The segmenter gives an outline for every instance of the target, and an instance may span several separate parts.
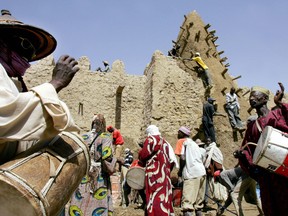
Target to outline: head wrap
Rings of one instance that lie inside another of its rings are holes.
[[[180,131],[185,134],[185,135],[190,136],[191,132],[187,127],[183,126],[182,125],[179,129],[179,131]]]
[[[146,133],[148,136],[153,135],[161,135],[160,131],[159,133],[159,128],[155,125],[149,125],[146,130]]]
[[[19,77],[23,76],[26,71],[30,66],[30,64],[16,52],[12,50],[9,49],[5,43],[0,38],[0,51],[1,49],[0,56],[0,63],[2,64],[6,71],[9,77]]]
[[[270,93],[269,90],[262,87],[256,86],[255,86],[251,88],[251,92],[256,91],[260,92],[268,96],[269,96]]]
[[[95,115],[93,119],[95,119],[92,122],[92,129],[95,129],[96,133],[102,133],[106,131],[106,122],[104,116],[105,115],[100,114],[96,114],[98,115]]]

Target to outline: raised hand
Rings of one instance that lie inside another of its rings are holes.
[[[69,84],[72,80],[74,76],[79,70],[78,63],[74,58],[67,55],[62,55],[57,62],[56,65],[53,70],[52,78],[53,79],[49,82],[53,85],[57,92],[69,85]]]
[[[277,91],[274,97],[274,103],[279,106],[283,103],[281,101],[284,95],[284,89],[285,91],[284,85],[280,82],[278,82],[278,84],[280,88],[280,90],[277,90]]]

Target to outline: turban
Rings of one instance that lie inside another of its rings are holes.
[[[260,92],[268,96],[269,96],[270,93],[269,90],[258,86],[255,86],[251,88],[251,92],[256,91]]]
[[[149,125],[146,130],[146,132],[148,136],[153,135],[151,136],[156,135],[161,135],[161,133],[159,131],[158,127],[155,125]]]

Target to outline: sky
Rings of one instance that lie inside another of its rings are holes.
[[[210,29],[216,29],[218,51],[224,50],[225,54],[221,54],[229,59],[224,63],[230,63],[229,74],[235,77],[241,75],[237,82],[239,87],[261,86],[270,89],[274,94],[278,87],[279,81],[288,87],[288,73],[286,63],[288,59],[288,0],[282,0],[273,1],[263,0],[141,0],[41,0],[1,0],[1,9],[8,9],[14,17],[27,24],[33,25],[45,29],[57,39],[57,47],[53,54],[56,61],[62,54],[68,54],[78,59],[83,56],[87,56],[91,63],[91,69],[95,70],[99,66],[103,67],[102,61],[107,60],[111,65],[116,59],[124,62],[126,73],[134,75],[143,75],[145,67],[149,63],[154,52],[159,49],[165,56],[173,45],[171,40],[176,40],[185,15],[195,10],[201,17],[205,24],[211,23]]]

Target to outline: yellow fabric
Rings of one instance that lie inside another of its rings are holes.
[[[251,92],[256,91],[263,93],[269,96],[270,93],[269,90],[262,87],[256,86],[255,86],[251,88]]]
[[[191,59],[195,61],[205,70],[209,69],[208,68],[208,67],[204,62],[201,57],[194,57]]]

